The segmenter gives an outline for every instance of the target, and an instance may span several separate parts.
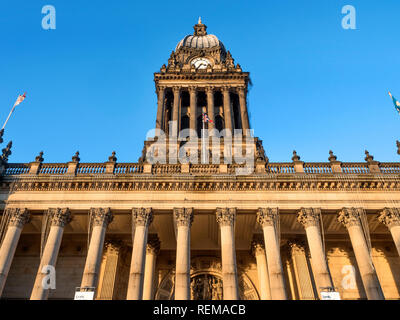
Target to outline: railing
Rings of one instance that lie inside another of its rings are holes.
[[[47,164],[42,164],[39,171],[39,174],[48,175],[61,175],[66,173],[68,169],[68,164],[60,163],[45,163]]]
[[[113,174],[118,175],[123,175],[151,173],[155,175],[160,174],[181,174],[181,164],[156,164],[152,165],[148,164],[128,163],[116,163]],[[44,163],[40,165],[37,175],[65,175],[68,171],[68,163]],[[78,163],[76,173],[78,175],[105,174],[107,163]],[[218,174],[224,172],[219,164],[191,164],[189,173],[200,175]],[[286,163],[267,163],[264,173],[268,174],[272,173],[279,174],[292,174],[296,173],[295,168],[293,163],[290,162]],[[30,173],[30,163],[9,163],[5,165],[3,176],[15,176]],[[368,163],[341,163],[342,174],[367,174],[371,173]],[[332,174],[331,163],[304,163],[304,174]],[[379,167],[382,174],[400,174],[400,163],[380,163]],[[228,164],[228,174],[237,174],[236,168],[245,168],[245,164]],[[151,166],[151,171],[144,170],[146,166]]]
[[[199,174],[215,174],[219,173],[219,165],[217,164],[192,164],[190,168],[190,173]]]
[[[103,163],[96,163],[90,164],[86,163],[82,163],[81,165],[80,163],[77,169],[77,174],[96,174],[105,173],[106,167],[107,166]]]
[[[139,164],[131,163],[117,163],[114,169],[114,174],[138,174],[143,173],[143,165]]]
[[[316,174],[321,174],[332,173],[332,169],[330,163],[305,163],[304,166],[304,171],[305,173]]]
[[[343,173],[356,174],[365,174],[370,172],[368,165],[369,164],[363,163],[342,163],[342,171]]]
[[[4,175],[17,175],[24,174],[28,173],[30,169],[29,164],[19,163],[9,163],[8,165],[7,163],[5,170]]]
[[[236,173],[236,169],[244,168],[247,165],[243,164],[228,164],[228,174],[234,174]]]
[[[270,163],[267,165],[266,172],[269,173],[295,173],[295,171],[293,163]]]
[[[381,163],[380,165],[380,169],[382,173],[400,173],[400,163]]]
[[[152,168],[152,174],[176,174],[181,172],[181,165],[179,164],[154,164]]]

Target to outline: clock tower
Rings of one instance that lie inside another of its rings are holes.
[[[247,96],[248,84],[250,80],[248,72],[244,72],[239,64],[235,64],[233,57],[223,44],[215,35],[207,33],[207,27],[200,19],[194,27],[194,33],[186,36],[178,43],[168,60],[168,64],[162,66],[159,72],[153,73],[157,96],[157,108],[156,127],[166,134],[167,139],[180,137],[182,130],[188,129],[200,139],[202,128],[207,129],[210,137],[214,134],[224,132],[223,135],[233,135],[235,129],[241,129],[244,137],[250,135],[250,126],[247,105]],[[141,161],[146,159],[145,152],[150,144],[146,141]],[[203,123],[203,115],[206,113],[210,121]],[[255,138],[254,146],[260,145],[261,141]]]

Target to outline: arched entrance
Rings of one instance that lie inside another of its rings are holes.
[[[221,263],[219,258],[211,257],[197,257],[192,259],[191,268],[191,300],[223,300],[223,295],[222,277],[221,268]],[[239,295],[241,300],[259,300],[259,295],[254,285],[246,274],[238,269]],[[156,292],[155,300],[174,300],[174,289],[175,271],[173,268],[162,280]]]

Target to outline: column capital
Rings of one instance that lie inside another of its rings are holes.
[[[319,226],[320,220],[321,209],[319,208],[301,208],[299,212],[298,213],[297,219],[299,223],[300,223],[305,227],[303,228],[307,228],[311,226]]]
[[[262,227],[267,226],[275,226],[276,221],[279,217],[279,209],[277,208],[259,208],[257,214],[257,221]]]
[[[173,85],[172,90],[174,94],[179,94],[181,90],[181,87],[179,86],[174,86]]]
[[[144,226],[148,227],[151,223],[153,220],[153,213],[152,208],[132,208],[132,218],[135,224],[135,226]]]
[[[206,93],[210,94],[214,92],[215,90],[215,86],[206,86],[205,89]]]
[[[216,215],[217,221],[220,225],[221,226],[233,226],[236,218],[236,208],[217,208],[216,211]]]
[[[391,228],[395,226],[400,226],[400,209],[398,208],[384,208],[381,212],[378,218],[378,220],[390,229]]]
[[[235,89],[238,94],[244,96],[246,91],[246,86],[237,86]]]
[[[197,86],[189,86],[188,89],[189,93],[193,93],[197,92],[198,88]]]
[[[177,226],[187,226],[191,227],[194,217],[193,212],[193,208],[175,208],[173,209],[174,219],[175,221]]]
[[[69,208],[49,208],[48,211],[51,221],[51,226],[65,227],[72,219],[71,214]]]
[[[165,90],[167,87],[164,85],[157,85],[156,87],[156,91],[158,92],[162,91],[166,91]]]
[[[229,93],[231,89],[231,87],[229,86],[222,86],[221,89],[222,92],[224,93],[228,92]]]
[[[306,254],[306,246],[304,241],[300,240],[289,240],[287,243],[289,252],[291,255],[302,254]]]
[[[251,244],[251,249],[253,256],[256,256],[261,254],[265,255],[265,247],[264,242],[260,239],[253,239],[252,243]]]
[[[146,247],[146,252],[149,254],[158,255],[158,254],[160,250],[160,241],[157,235],[152,236],[154,237],[149,238]]]
[[[93,226],[103,226],[107,227],[109,223],[111,223],[113,219],[113,216],[111,212],[110,208],[91,208],[91,213],[93,220]]]
[[[7,209],[6,210],[10,217],[8,225],[10,226],[14,226],[19,228],[23,228],[24,225],[30,221],[30,215],[27,209],[28,208],[9,208]]]
[[[119,253],[121,249],[122,245],[122,241],[114,239],[110,239],[105,242],[105,247],[108,252],[113,253]]]
[[[361,221],[360,216],[361,218],[361,212],[362,208],[357,208],[351,207],[353,208],[343,208],[338,214],[337,220],[341,223],[347,228],[354,226],[361,226]]]

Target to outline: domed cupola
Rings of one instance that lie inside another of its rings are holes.
[[[216,36],[211,34],[207,34],[207,26],[202,23],[200,17],[198,23],[194,27],[194,35],[188,35],[177,44],[175,51],[176,53],[180,49],[195,49],[199,50],[206,49],[221,48],[222,53],[224,56],[226,52],[223,44]]]
[[[160,70],[161,73],[190,73],[233,72],[243,72],[239,64],[235,65],[234,60],[230,52],[226,50],[224,45],[215,35],[207,34],[207,26],[202,23],[201,18],[199,18],[198,23],[194,27],[194,32],[192,35],[188,35],[179,42],[174,50],[171,54],[167,65],[163,65]]]

